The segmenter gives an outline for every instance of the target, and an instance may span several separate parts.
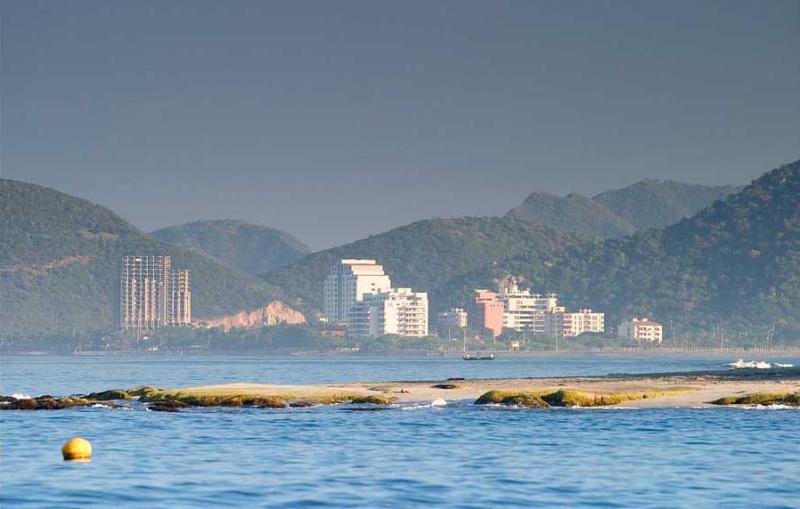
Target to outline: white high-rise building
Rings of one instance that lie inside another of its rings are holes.
[[[383,266],[378,264],[375,260],[365,259],[342,259],[339,263],[333,266],[324,283],[324,313],[329,322],[351,322],[351,310],[356,303],[362,301],[365,295],[379,293],[388,291],[391,287],[390,277],[384,273]]]
[[[354,337],[376,337],[388,334],[393,334],[409,337],[423,337],[428,335],[428,303],[427,294],[423,292],[415,292],[409,288],[398,288],[375,294],[365,294],[362,300],[356,303],[353,307],[350,314],[350,335]]]
[[[498,299],[504,304],[503,327],[519,331],[525,329],[534,334],[546,334],[545,314],[554,312],[558,305],[558,298],[556,294],[533,294],[528,290],[520,290],[514,278],[508,278],[503,283],[498,294]]]
[[[159,327],[172,326],[191,326],[191,295],[189,271],[172,269],[171,256],[122,256],[120,270],[120,292],[119,311],[120,327],[124,330],[151,330]]]

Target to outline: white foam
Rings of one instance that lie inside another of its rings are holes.
[[[11,397],[17,400],[22,400],[33,399],[30,395],[22,393],[12,393]]]
[[[446,400],[440,398],[431,402],[430,405],[432,407],[442,407],[447,405],[448,404]]]
[[[782,404],[769,404],[767,405],[750,405],[741,407],[741,408],[753,410],[800,410],[800,407],[790,405]]]
[[[791,367],[795,367],[791,364],[771,363],[764,361],[748,360],[740,359],[735,362],[726,364],[730,367],[737,369],[749,368],[750,369],[769,369],[778,367],[780,368]]]

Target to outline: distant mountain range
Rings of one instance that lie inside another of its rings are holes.
[[[800,160],[767,173],[739,192],[713,204],[691,217],[662,229],[643,231],[626,238],[573,245],[561,253],[552,264],[544,265],[536,258],[513,256],[502,262],[489,265],[455,279],[437,290],[435,296],[445,305],[450,295],[458,295],[465,288],[488,284],[496,277],[509,273],[525,276],[537,290],[559,292],[572,307],[586,306],[607,312],[607,323],[613,326],[621,319],[637,315],[653,317],[666,323],[682,338],[698,332],[715,333],[765,339],[774,326],[785,337],[797,338],[800,333]]]
[[[559,229],[576,232],[582,235],[605,238],[619,237],[650,228],[662,228],[692,215],[716,201],[741,189],[740,187],[695,185],[669,181],[643,180],[625,188],[607,191],[590,198],[579,194],[571,194],[561,197],[539,192],[533,193],[526,198],[523,203],[508,212],[508,216]]]
[[[339,258],[374,258],[384,265],[395,286],[409,286],[430,293],[431,312],[466,302],[472,288],[491,286],[495,278],[508,274],[523,276],[536,292],[558,291],[569,307],[588,306],[606,312],[611,327],[620,319],[638,314],[671,323],[677,331],[707,331],[718,326],[758,336],[773,325],[789,334],[800,332],[800,161],[772,171],[745,188],[697,186],[670,182],[645,181],[589,198],[574,194],[563,197],[534,193],[505,217],[422,220],[342,246],[313,253],[301,242],[285,232],[237,221],[203,221],[161,229],[148,236],[106,208],[41,186],[0,178],[0,337],[82,330],[95,331],[114,326],[119,258],[126,254],[172,254],[174,266],[191,270],[194,317],[213,318],[261,308],[277,298],[311,315],[322,310],[322,283],[329,269]],[[258,313],[244,314],[244,322],[257,318]]]
[[[151,233],[152,236],[164,242],[198,250],[214,258],[227,265],[251,274],[261,274],[283,266],[302,257],[310,252],[309,248],[294,236],[282,231],[237,220],[207,220],[163,228]]]
[[[197,317],[214,317],[265,306],[277,296],[276,292],[263,280],[230,267],[199,251],[160,241],[140,231],[105,207],[45,187],[0,178],[0,335],[7,337],[22,335],[62,333],[75,329],[79,331],[95,331],[114,326],[118,295],[119,261],[124,254],[172,255],[174,267],[191,270],[193,315]]]

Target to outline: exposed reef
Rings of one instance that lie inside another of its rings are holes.
[[[676,387],[670,389],[639,392],[624,392],[596,393],[567,389],[562,389],[546,391],[524,391],[492,390],[482,395],[474,403],[478,405],[495,404],[510,406],[521,406],[533,408],[566,407],[592,407],[616,405],[624,402],[666,396],[671,396],[693,391],[689,388]]]
[[[711,404],[728,406],[729,405],[783,405],[800,407],[800,391],[795,392],[773,393],[762,392],[749,394],[742,396],[731,396],[718,399],[710,402]]]

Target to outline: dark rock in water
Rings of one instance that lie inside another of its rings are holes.
[[[112,390],[101,391],[103,392],[91,393],[85,397],[87,399],[99,401],[120,400],[130,400],[131,396],[125,390],[119,389],[110,389]]]
[[[448,380],[446,381],[462,381],[466,379],[463,377],[451,377],[446,379]]]
[[[292,408],[303,408],[312,407],[316,405],[313,401],[305,400],[295,400],[290,402],[289,401],[288,406]]]
[[[190,405],[179,401],[173,400],[166,400],[150,404],[147,408],[150,410],[161,412],[177,412],[181,409],[186,408]]]
[[[458,386],[454,384],[437,384],[432,386],[432,388],[448,390],[452,389],[456,389]]]
[[[0,410],[54,410],[75,407],[84,407],[94,403],[86,399],[71,396],[60,398],[54,398],[48,395],[35,398],[21,399],[9,398],[4,396],[2,401],[6,404],[0,405]]]

